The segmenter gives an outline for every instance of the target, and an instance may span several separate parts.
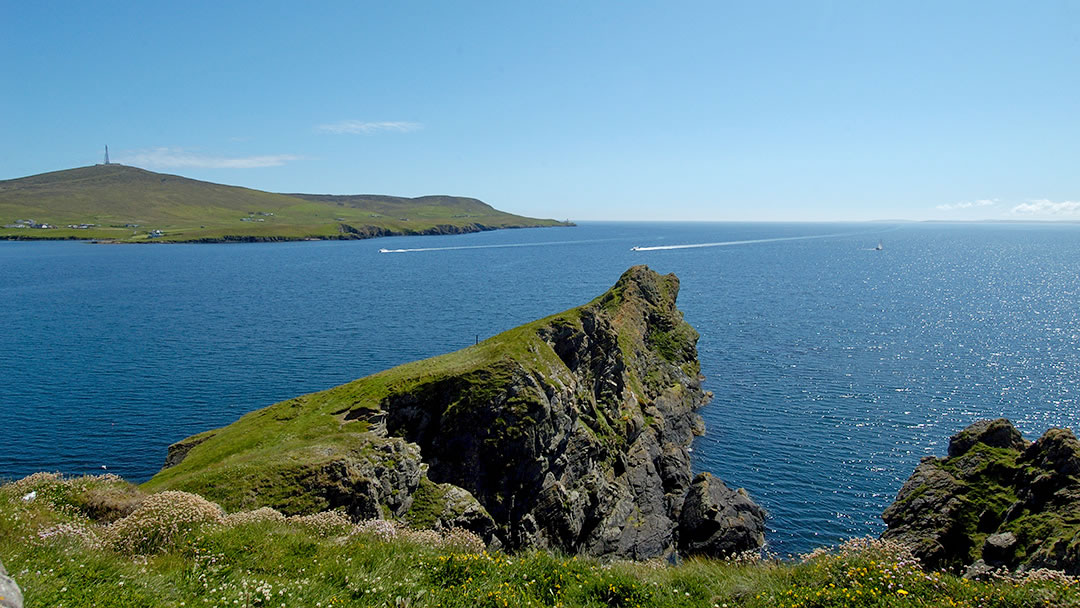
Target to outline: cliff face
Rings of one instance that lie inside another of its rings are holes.
[[[1010,569],[1050,568],[1080,575],[1080,443],[1069,429],[1051,429],[1035,442],[1027,442],[1007,419],[977,422],[951,438],[947,459],[924,458],[883,516],[888,528],[882,537],[903,542],[930,568],[958,568],[980,562],[990,567],[1004,566]]]
[[[716,555],[759,547],[763,542],[763,511],[742,492],[731,491],[718,479],[704,475],[692,481],[687,448],[702,425],[696,412],[708,399],[701,387],[696,348],[697,335],[675,307],[679,284],[675,275],[661,276],[641,265],[626,272],[612,289],[587,305],[511,330],[463,351],[403,366],[327,391],[284,402],[253,413],[230,426],[187,439],[170,450],[169,466],[147,484],[150,489],[174,488],[198,492],[230,509],[271,506],[288,513],[342,508],[355,517],[402,518],[416,525],[464,526],[509,549],[539,547],[592,555],[646,558],[675,551]]]

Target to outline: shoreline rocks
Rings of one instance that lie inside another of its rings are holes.
[[[1012,570],[1047,568],[1080,575],[1080,442],[1069,429],[1051,429],[1035,442],[1026,441],[1007,419],[978,421],[952,437],[946,458],[925,457],[882,515],[888,528],[881,538],[895,540],[908,546],[928,569],[945,568],[961,571],[966,567],[1002,567]]]

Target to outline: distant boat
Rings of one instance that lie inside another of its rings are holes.
[[[638,246],[635,246],[631,248],[631,251],[638,251],[642,250],[642,247]]]
[[[880,240],[878,244],[874,249],[874,250],[879,251],[883,250],[883,245],[881,241]]]
[[[379,253],[389,253],[389,250],[385,248],[380,248],[379,251]]]

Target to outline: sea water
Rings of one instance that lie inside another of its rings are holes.
[[[73,242],[0,242],[0,476],[12,478],[43,470],[75,474],[109,471],[140,482],[160,469],[168,444],[196,432],[230,423],[248,411],[297,395],[323,389],[405,362],[458,349],[516,325],[584,303],[609,288],[626,268],[638,263],[681,277],[680,309],[700,333],[699,354],[713,400],[702,412],[708,431],[694,443],[693,464],[747,491],[770,512],[768,541],[778,553],[798,553],[850,537],[882,532],[881,514],[923,455],[944,455],[949,435],[980,418],[1007,416],[1031,439],[1053,426],[1077,427],[1080,416],[1080,225],[970,224],[587,223],[574,228],[499,231],[467,235],[263,244],[107,246]]]

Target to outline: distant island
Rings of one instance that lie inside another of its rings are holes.
[[[499,229],[574,225],[568,221],[530,218],[500,211],[475,198],[438,195],[413,198],[379,195],[280,194],[201,181],[117,164],[102,164],[0,181],[0,240],[73,239],[123,243],[171,242],[201,243],[347,239],[358,239],[388,236],[467,233]]]

